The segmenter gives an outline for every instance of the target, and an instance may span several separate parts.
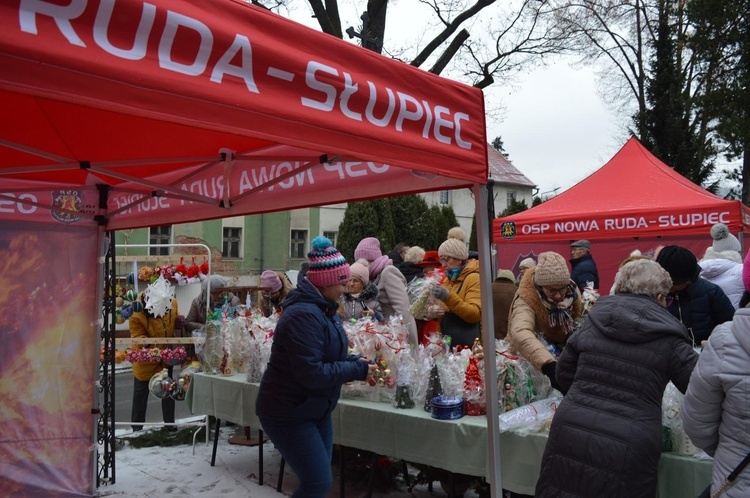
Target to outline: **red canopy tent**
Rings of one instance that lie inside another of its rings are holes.
[[[608,293],[619,265],[635,248],[645,253],[660,245],[677,244],[690,248],[699,259],[711,242],[710,227],[719,222],[727,224],[731,232],[740,235],[748,231],[750,210],[739,201],[724,200],[691,182],[657,159],[632,137],[603,167],[565,192],[529,210],[493,221],[493,241],[498,244],[498,263],[500,267],[516,269],[521,259],[552,249],[566,256],[570,253],[569,243],[587,238],[592,244],[592,254],[598,266],[602,291]]]
[[[5,346],[0,350],[3,402],[0,406],[0,483],[6,493],[58,496],[93,494],[97,482],[96,426],[100,404],[96,388],[104,274],[100,259],[106,251],[108,231],[265,212],[408,193],[472,186],[478,207],[486,203],[487,157],[483,96],[479,89],[444,79],[307,28],[240,0],[189,3],[176,0],[7,1],[0,6],[0,107],[0,252],[3,256],[0,334]],[[491,406],[491,480],[499,485],[497,411]],[[490,295],[489,251],[483,253],[483,294]],[[484,316],[485,341],[491,340],[490,313]],[[480,228],[480,240],[490,241],[488,232]]]

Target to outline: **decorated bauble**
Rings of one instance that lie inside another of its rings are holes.
[[[134,313],[142,312],[144,308],[143,304],[139,301],[134,301],[132,304],[132,309]]]
[[[175,381],[169,377],[166,370],[163,370],[152,377],[149,382],[149,390],[151,394],[160,399],[167,398],[173,390],[175,386]]]
[[[115,300],[115,306],[118,308],[122,307],[122,306],[124,302],[123,298],[119,296],[117,296]]]
[[[193,376],[197,371],[197,369],[193,367],[189,367],[182,370],[179,374],[175,383],[175,385],[170,395],[174,399],[178,401],[183,401],[185,398],[191,381]]]
[[[119,324],[124,324],[126,320],[126,318],[118,311],[116,314],[116,323]]]
[[[131,272],[126,277],[126,282],[131,285],[134,285],[135,283],[135,274]]]
[[[120,315],[125,319],[129,319],[132,316],[133,312],[133,305],[129,304],[125,304],[119,311]]]
[[[125,294],[125,300],[133,302],[134,301],[136,301],[137,297],[137,293],[133,290],[128,290]]]

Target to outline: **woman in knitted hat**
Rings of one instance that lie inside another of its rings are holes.
[[[570,275],[565,259],[560,254],[551,251],[540,253],[536,267],[528,269],[520,283],[518,291],[511,307],[507,337],[512,347],[548,378],[554,388],[558,388],[555,373],[557,357],[572,333],[576,322],[581,317],[583,306],[577,285],[570,279]],[[542,342],[541,338],[557,352],[554,356]]]
[[[308,255],[308,271],[286,298],[284,311],[275,329],[270,359],[261,381],[256,401],[256,411],[262,427],[299,479],[299,484],[293,496],[324,497],[332,484],[331,461],[333,441],[333,428],[331,414],[339,399],[342,384],[356,380],[365,380],[377,367],[365,358],[347,354],[348,341],[337,313],[338,304],[352,273],[346,260],[327,238],[317,237],[312,242],[312,248]]]
[[[664,309],[672,282],[667,272],[651,259],[640,259],[626,264],[621,269],[614,295],[600,298],[580,328],[569,340],[559,359],[556,375],[564,397],[553,418],[534,496],[538,498],[548,498],[565,496],[623,498],[644,498],[657,496],[657,476],[662,447],[662,399],[666,385],[671,382],[684,393],[698,357],[688,339],[685,329]]]
[[[728,227],[722,223],[717,223],[709,230],[714,244],[706,249],[704,256],[699,262],[701,269],[700,276],[722,288],[736,310],[739,308],[739,304],[745,289],[742,279],[743,268],[741,247],[738,239],[730,233]]]
[[[344,321],[353,320],[357,320],[365,316],[371,317],[378,321],[382,321],[383,317],[378,299],[379,292],[376,286],[369,282],[369,264],[366,260],[362,259],[351,265],[350,269],[351,273],[351,277],[347,285],[347,288],[343,295],[339,313]]]
[[[261,286],[266,289],[262,293],[259,306],[264,316],[269,317],[274,313],[282,313],[284,300],[291,290],[293,286],[291,282],[284,272],[278,272],[271,270],[265,270],[261,275]]]
[[[442,243],[438,250],[440,262],[444,268],[445,278],[441,285],[433,288],[432,295],[443,303],[442,316],[440,316],[439,330],[445,336],[451,336],[451,346],[460,346],[471,347],[476,339],[481,338],[481,299],[479,275],[479,262],[475,259],[469,259],[469,254],[465,232],[459,227],[454,227],[449,231],[447,240]]]
[[[407,328],[409,336],[409,343],[416,346],[418,342],[418,336],[416,323],[409,310],[410,302],[408,297],[406,280],[403,274],[393,264],[392,260],[381,252],[379,239],[372,237],[368,237],[360,241],[354,253],[354,258],[367,260],[369,264],[369,274],[370,280],[377,288],[379,292],[378,298],[384,317],[400,316]]]

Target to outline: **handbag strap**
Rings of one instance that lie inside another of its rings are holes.
[[[742,471],[750,462],[750,452],[745,457],[739,464],[728,476],[714,494],[713,494],[711,498],[716,498],[724,489],[735,481],[738,476]]]

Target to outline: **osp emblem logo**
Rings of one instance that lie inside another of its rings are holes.
[[[501,223],[500,231],[501,235],[504,239],[513,239],[517,233],[516,226],[515,222],[511,221],[507,221]]]
[[[70,190],[52,191],[53,206],[62,209],[61,211],[53,210],[50,211],[52,218],[63,223],[71,223],[79,221],[81,218],[77,213],[82,212],[82,200],[80,196],[80,191]]]

